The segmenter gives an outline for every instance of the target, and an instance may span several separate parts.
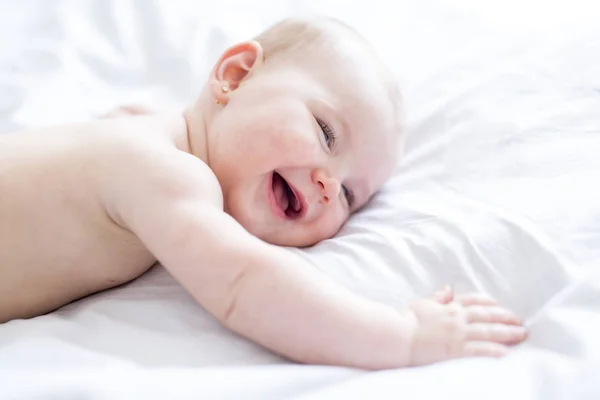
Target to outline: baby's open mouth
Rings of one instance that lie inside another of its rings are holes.
[[[294,189],[281,175],[276,172],[273,172],[272,187],[276,203],[283,212],[288,218],[295,219],[301,217],[304,211],[302,201],[297,193]]]

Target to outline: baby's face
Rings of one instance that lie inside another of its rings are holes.
[[[229,102],[217,112],[207,128],[208,133],[210,165],[222,185],[226,211],[242,224],[250,233],[272,244],[301,247],[311,245],[334,235],[353,212],[362,207],[390,175],[395,164],[399,134],[394,112],[385,85],[374,61],[363,50],[355,49],[355,54],[334,57],[326,54],[310,60],[287,61],[264,65],[231,94]]]

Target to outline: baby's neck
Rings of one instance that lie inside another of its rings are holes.
[[[195,106],[184,111],[183,115],[187,129],[184,137],[182,137],[177,146],[180,150],[185,151],[199,158],[208,165],[210,165],[208,153],[208,147],[206,131],[206,122],[202,113],[198,112]]]

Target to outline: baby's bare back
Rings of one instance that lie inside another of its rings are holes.
[[[134,235],[113,221],[106,207],[104,192],[112,179],[130,168],[132,151],[121,151],[138,134],[141,140],[158,140],[159,134],[154,138],[148,127],[157,131],[157,123],[150,124],[143,119],[98,122],[58,128],[45,129],[0,136],[0,323],[14,318],[27,318],[48,312],[86,295],[124,283],[140,275],[156,261]]]

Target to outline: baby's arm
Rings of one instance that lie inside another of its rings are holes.
[[[424,300],[404,310],[398,310],[360,297],[331,282],[300,258],[284,249],[269,245],[250,235],[233,218],[221,211],[218,196],[208,196],[193,188],[218,188],[213,176],[192,184],[178,185],[173,178],[169,186],[136,187],[137,198],[129,197],[119,207],[119,217],[127,227],[135,232],[150,250],[199,303],[228,327],[272,350],[299,362],[351,366],[369,369],[391,368],[434,362],[467,355],[501,355],[507,350],[501,343],[515,343],[524,339],[524,332],[509,327],[518,322],[514,316],[484,299],[472,298],[469,302],[479,307],[462,307],[458,301],[446,306],[432,300]],[[190,174],[195,180],[203,174]]]

